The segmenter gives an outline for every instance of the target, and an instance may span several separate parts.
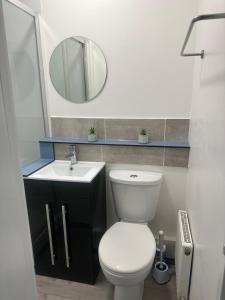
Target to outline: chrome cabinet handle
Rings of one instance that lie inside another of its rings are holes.
[[[50,249],[51,263],[54,267],[55,264],[55,258],[53,244],[52,234],[50,218],[50,212],[49,205],[47,204],[45,204],[46,212],[47,226],[48,230],[49,244]]]
[[[63,224],[64,240],[65,249],[66,263],[66,267],[69,268],[70,266],[69,254],[68,247],[68,240],[67,233],[66,216],[66,210],[64,205],[61,206],[62,210],[62,218]]]

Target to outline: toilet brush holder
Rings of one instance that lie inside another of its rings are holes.
[[[159,284],[163,284],[167,283],[170,279],[170,276],[168,266],[165,262],[159,262],[161,261],[157,262],[156,262],[153,270],[152,275],[155,281]]]

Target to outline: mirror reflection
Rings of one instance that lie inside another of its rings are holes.
[[[50,75],[53,85],[58,93],[63,97],[68,100],[75,103],[84,103],[94,99],[102,90],[104,87],[107,75],[107,67],[105,58],[101,49],[91,40],[83,37],[70,37],[61,42],[55,49],[51,57],[49,67]]]

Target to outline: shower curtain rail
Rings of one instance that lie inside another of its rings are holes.
[[[184,52],[190,36],[193,28],[196,22],[201,21],[207,20],[224,19],[225,17],[225,13],[218,13],[214,14],[209,14],[199,15],[193,18],[189,26],[187,34],[185,38],[183,46],[181,50],[180,55],[184,57],[195,56],[200,56],[203,60],[205,53],[204,49],[203,51],[202,49],[201,52],[197,53],[186,53]]]

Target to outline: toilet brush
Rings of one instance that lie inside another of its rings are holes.
[[[159,244],[160,256],[160,260],[157,262],[155,264],[152,275],[154,279],[158,284],[162,284],[167,283],[170,279],[169,271],[168,266],[163,260],[163,254],[165,250],[164,237],[164,233],[163,231],[159,231]]]
[[[163,257],[164,243],[164,233],[161,229],[161,231],[159,231],[159,241],[160,257],[160,262],[159,266],[160,270],[163,270],[163,263],[162,265],[163,261]]]

